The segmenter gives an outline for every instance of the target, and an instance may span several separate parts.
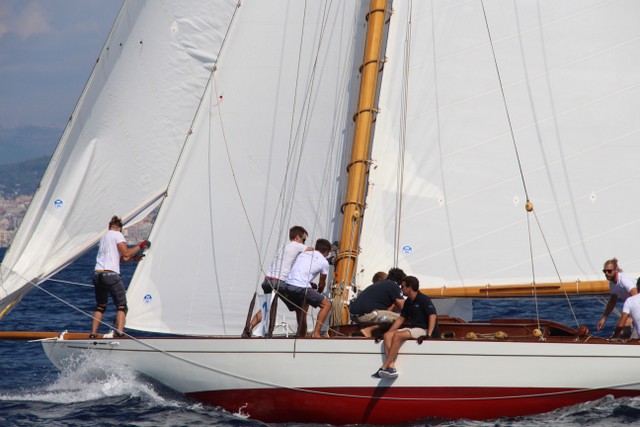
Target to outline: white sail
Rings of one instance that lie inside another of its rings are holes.
[[[182,157],[150,237],[153,244],[145,259],[138,267],[128,291],[129,313],[126,326],[135,329],[194,335],[241,334],[250,300],[263,278],[276,249],[288,239],[288,229],[293,225],[303,225],[309,232],[308,246],[318,238],[334,238],[342,180],[344,142],[352,135],[351,104],[356,99],[357,85],[353,83],[362,53],[362,37],[355,32],[364,25],[364,9],[360,2],[331,2],[244,1],[234,17],[225,21],[227,36]],[[281,301],[279,313],[287,312]]]
[[[381,83],[380,106],[372,154],[373,162],[358,261],[358,283],[365,284],[373,274],[395,259],[400,267],[419,278],[423,287],[517,284],[604,279],[600,270],[605,260],[617,256],[624,270],[632,274],[640,274],[640,257],[634,237],[640,234],[637,196],[640,180],[636,155],[640,126],[640,30],[640,3],[629,1],[553,1],[529,2],[446,2],[394,2],[394,13],[390,24],[386,63]],[[542,234],[532,213],[527,221],[523,180],[541,226]],[[515,148],[524,173],[521,179]]]
[[[234,13],[236,2],[228,1],[213,6],[207,1],[191,1],[162,3],[138,1],[125,2],[61,139],[15,239],[5,256],[0,271],[0,313],[3,314],[29,290],[91,247],[106,230],[109,219],[114,213],[129,219],[147,207],[164,192],[205,87],[226,29],[218,23]]]

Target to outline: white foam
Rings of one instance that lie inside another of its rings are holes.
[[[0,401],[28,401],[63,404],[98,400],[107,397],[121,396],[136,397],[149,401],[152,405],[163,406],[190,406],[192,403],[164,398],[154,389],[155,385],[126,366],[116,365],[100,356],[99,352],[91,352],[69,364],[58,376],[53,383],[33,390],[21,392],[17,394],[0,394]]]

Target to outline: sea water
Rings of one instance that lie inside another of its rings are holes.
[[[96,360],[84,360],[71,370],[59,373],[48,361],[39,343],[22,341],[0,341],[0,426],[76,426],[81,425],[126,426],[259,426],[264,424],[187,398],[122,366],[105,366]],[[94,300],[93,289],[90,283],[95,259],[95,250],[75,262],[39,288],[32,290],[16,308],[0,321],[0,330],[55,331],[89,331]],[[640,398],[603,399],[535,416],[498,419],[485,422],[459,420],[453,421],[417,420],[402,426],[463,426],[468,427],[491,426],[597,426],[640,425]],[[535,318],[538,311],[541,317],[559,321],[570,325],[585,324],[594,332],[595,325],[603,310],[603,301],[592,298],[572,299],[571,308],[565,300],[543,300],[537,308],[531,301],[515,300],[475,302],[473,314],[481,318],[502,317]],[[133,265],[123,265],[124,284],[129,283]],[[614,321],[611,317],[609,327],[602,335],[610,334]],[[109,306],[106,318],[113,314],[113,307]],[[624,369],[634,370],[640,367],[629,366]],[[6,250],[0,248],[0,259]]]

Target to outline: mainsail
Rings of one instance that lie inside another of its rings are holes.
[[[370,179],[357,271],[361,284],[395,260],[400,267],[419,278],[423,287],[431,288],[604,280],[600,268],[606,259],[619,256],[627,273],[640,274],[640,257],[633,238],[640,233],[635,197],[640,184],[635,155],[640,128],[640,27],[635,23],[640,16],[640,5],[628,1],[436,2],[394,2],[387,49],[388,60],[383,73]],[[529,197],[535,210],[528,214],[524,206]]]
[[[65,130],[20,228],[0,267],[0,316],[4,314],[31,289],[94,245],[106,229],[109,218],[115,214],[131,219],[154,203],[165,190],[192,121],[222,42],[226,28],[219,23],[235,12],[236,2],[230,1],[213,6],[207,1],[166,2],[159,8],[154,1],[125,2],[98,59],[93,71]]]
[[[153,246],[135,273],[128,292],[130,311],[126,326],[135,329],[194,335],[241,334],[251,297],[258,286],[278,245],[286,241],[288,228],[295,224],[304,226],[310,233],[307,243],[312,245],[316,238],[334,238],[342,180],[344,143],[352,134],[350,114],[358,86],[352,82],[358,73],[354,56],[360,56],[362,39],[356,32],[364,23],[364,8],[359,2],[245,2],[225,25],[229,37],[225,40],[185,149],[150,237]]]

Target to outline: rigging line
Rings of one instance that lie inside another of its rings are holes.
[[[528,202],[529,197],[518,148],[516,142],[511,119],[507,103],[503,85],[495,51],[484,4],[484,0],[480,0],[481,3],[484,19],[492,54],[503,103],[508,124],[517,162],[525,196]]]
[[[215,120],[211,114],[207,114],[207,147],[206,171],[207,173],[207,192],[206,197],[208,206],[209,236],[209,241],[214,278],[214,283],[218,284],[222,283],[219,276],[218,259],[215,242],[215,225],[213,199],[213,173],[212,169],[213,147],[212,122]],[[240,194],[228,151],[226,138],[222,121],[222,112],[220,108],[220,102],[214,102],[220,99],[216,84],[214,72],[212,83],[212,93],[215,93],[215,99],[208,98],[207,112],[211,111],[217,108],[220,124],[220,129],[223,135],[224,140],[230,167],[243,211],[248,218],[243,200]],[[215,291],[218,298],[219,307],[224,307],[224,301],[221,286],[215,286]],[[222,322],[223,329],[226,333],[227,324],[226,319],[226,309],[219,310]],[[250,230],[257,249],[257,242],[254,235],[253,230]],[[258,286],[258,281],[255,281],[255,290]],[[261,263],[260,255],[258,250],[258,258]],[[211,103],[214,106],[210,107]]]
[[[549,245],[544,232],[539,221],[536,211],[532,211],[538,227],[540,233],[546,248],[555,271],[558,278],[559,283],[563,283],[558,269],[555,260],[552,255],[552,252]],[[564,286],[561,286],[563,290],[565,298],[569,305],[571,313],[577,326],[579,325],[576,314],[570,299]]]
[[[79,286],[84,287],[93,287],[93,285],[82,283],[64,280],[60,279],[50,278],[45,281],[47,281],[59,283],[61,283]]]
[[[535,265],[533,250],[533,244],[531,236],[531,225],[530,216],[527,211],[525,213],[527,224],[527,228],[529,247],[530,262],[531,268],[532,280],[534,299],[534,303],[536,314],[537,327],[541,330],[539,305],[536,282]]]
[[[404,56],[401,101],[401,140],[398,147],[399,152],[398,171],[398,190],[396,194],[396,210],[395,231],[394,229],[395,239],[393,252],[394,260],[394,267],[398,267],[399,255],[401,226],[404,179],[405,162],[407,138],[407,124],[409,88],[409,80],[412,36],[411,38],[412,24],[412,1],[409,4],[404,46]]]

